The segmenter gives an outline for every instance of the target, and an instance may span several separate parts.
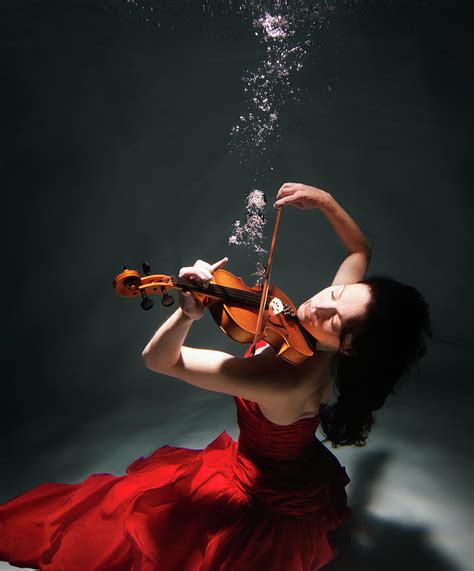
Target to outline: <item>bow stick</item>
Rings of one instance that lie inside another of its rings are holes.
[[[265,308],[267,302],[273,256],[273,255],[281,213],[281,207],[279,205],[271,243],[269,255],[264,280],[257,322],[254,340],[250,350],[251,355],[255,355],[256,346],[260,336],[263,323]]]

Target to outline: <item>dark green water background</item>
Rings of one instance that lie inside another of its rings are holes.
[[[380,412],[368,449],[335,452],[351,476],[350,498],[357,517],[371,523],[375,539],[373,552],[356,547],[352,527],[341,536],[342,556],[330,569],[382,569],[451,570],[468,561],[468,547],[461,536],[469,522],[472,416],[472,282],[470,230],[472,200],[468,188],[471,160],[470,131],[472,98],[463,6],[459,3],[384,1],[359,3],[351,12],[340,8],[318,34],[295,84],[301,89],[300,102],[289,101],[280,111],[282,143],[271,142],[265,160],[255,157],[243,162],[228,150],[229,132],[244,109],[241,75],[258,64],[261,52],[250,22],[232,11],[202,12],[200,2],[162,1],[161,27],[146,22],[135,9],[129,14],[125,1],[2,1],[2,114],[3,291],[2,462],[0,493],[3,500],[45,481],[77,482],[93,472],[122,473],[127,463],[165,444],[202,448],[223,430],[237,437],[233,399],[146,371],[140,359],[141,349],[169,312],[156,301],[154,310],[144,313],[135,302],[116,297],[110,284],[124,264],[138,269],[142,260],[149,260],[155,273],[174,273],[199,258],[211,261],[228,255],[229,269],[251,283],[255,258],[227,245],[231,222],[244,216],[243,196],[254,187],[263,189],[271,201],[284,181],[304,182],[328,190],[362,226],[374,249],[370,272],[385,272],[418,288],[430,302],[435,333],[443,342],[433,341],[419,372]],[[271,280],[299,303],[329,283],[345,252],[321,213],[284,210]],[[440,523],[429,515],[412,521],[378,520],[368,512],[370,496],[405,450],[405,461],[387,482],[427,492],[427,502],[452,512],[445,543],[428,538]],[[194,326],[187,343],[242,354],[244,347],[226,340],[208,315]],[[415,486],[411,470],[416,464],[418,479]]]

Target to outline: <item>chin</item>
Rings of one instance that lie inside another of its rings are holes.
[[[299,307],[297,311],[297,317],[301,326],[305,328],[308,332],[310,332],[311,326],[309,322],[306,314],[304,305],[299,306]]]
[[[304,304],[303,304],[299,306],[297,310],[297,317],[302,325],[305,319],[304,310]]]

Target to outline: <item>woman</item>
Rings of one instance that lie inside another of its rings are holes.
[[[363,280],[371,255],[367,239],[354,221],[328,193],[307,185],[287,183],[280,188],[275,206],[291,205],[303,209],[320,208],[346,247],[347,254],[331,285],[310,298],[298,308],[298,321],[314,340],[315,355],[296,367],[277,357],[272,348],[261,342],[256,356],[242,359],[220,351],[194,348],[182,345],[193,322],[201,318],[205,307],[189,292],[180,293],[180,307],[156,332],[143,351],[144,364],[153,371],[169,375],[204,389],[234,395],[240,434],[236,443],[224,431],[202,451],[166,446],[128,466],[126,475],[94,474],[79,484],[45,483],[0,506],[0,559],[19,565],[37,567],[42,570],[225,571],[236,570],[315,571],[336,557],[328,535],[348,517],[345,487],[350,480],[333,454],[314,436],[319,423],[331,445],[364,445],[374,420],[372,412],[381,407],[398,382],[425,353],[423,333],[430,334],[428,305],[415,289],[384,276]],[[209,284],[215,270],[226,264],[227,258],[213,264],[201,261],[180,270],[180,276]]]

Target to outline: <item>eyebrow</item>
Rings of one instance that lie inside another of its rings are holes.
[[[339,295],[338,299],[340,299],[342,296],[345,290],[346,284],[344,284],[340,294]],[[338,311],[337,313],[339,313]]]
[[[344,284],[338,299],[342,299],[341,298],[345,290],[346,284]],[[339,315],[340,322],[342,327],[342,319],[340,315],[339,311],[336,310],[337,315]]]

